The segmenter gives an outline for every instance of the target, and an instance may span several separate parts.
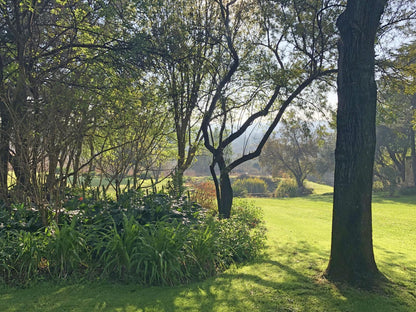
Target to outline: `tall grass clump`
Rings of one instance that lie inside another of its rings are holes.
[[[64,278],[73,273],[81,273],[88,268],[89,259],[88,248],[85,238],[86,233],[77,226],[77,218],[73,218],[70,224],[66,223],[66,222],[60,226],[54,223],[46,229],[49,236],[48,245],[48,251],[47,258],[49,262],[49,271],[60,278]]]

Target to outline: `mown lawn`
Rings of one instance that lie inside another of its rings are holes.
[[[391,282],[372,292],[354,289],[346,286],[332,284],[321,278],[321,272],[325,269],[328,259],[330,247],[331,207],[331,195],[313,195],[307,198],[293,199],[254,199],[258,206],[263,207],[268,229],[268,244],[264,257],[253,263],[226,271],[225,273],[205,281],[177,287],[157,287],[145,288],[135,285],[124,285],[95,282],[89,282],[81,285],[68,283],[59,285],[43,284],[25,289],[0,289],[0,311],[180,311],[364,311],[416,311],[416,197],[409,197],[386,199],[376,197],[374,201],[374,240],[376,260],[380,269]]]

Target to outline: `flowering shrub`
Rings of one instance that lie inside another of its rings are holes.
[[[217,208],[216,196],[216,192],[214,182],[210,181],[205,181],[203,182],[202,182],[191,184],[191,187],[193,190],[191,194],[191,200],[198,203],[199,204],[203,207],[210,210],[215,213]]]

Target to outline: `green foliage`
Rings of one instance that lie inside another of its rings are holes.
[[[243,183],[239,182],[242,180],[238,180],[234,182],[232,186],[233,192],[234,197],[240,198],[244,198],[248,196],[248,192],[246,187],[245,187]]]
[[[79,230],[76,226],[77,222],[77,218],[73,218],[70,224],[65,223],[59,227],[58,225],[54,224],[48,228],[48,234],[50,235],[50,239],[48,243],[49,255],[49,264],[51,273],[61,278],[64,278],[75,271],[81,272],[88,267],[88,246],[86,245],[85,234],[84,232]]]
[[[167,224],[163,222],[159,222],[142,227],[141,248],[134,264],[135,272],[137,274],[138,280],[145,284],[153,284],[171,285],[186,281],[189,277],[185,266],[187,254],[186,248],[187,240],[193,239],[189,235],[189,230],[180,224]]]
[[[268,193],[267,192],[268,186],[265,181],[259,178],[254,177],[250,177],[248,178],[238,179],[234,181],[233,186],[233,190],[235,193],[236,191],[235,196],[239,197],[243,197],[248,194],[256,196],[263,196]]]
[[[44,273],[42,264],[45,264],[45,260],[47,240],[46,236],[42,231],[30,232],[22,230],[11,230],[3,233],[0,237],[1,252],[0,263],[1,277],[4,282],[15,284],[27,284],[40,275],[40,273]]]
[[[172,285],[208,277],[224,270],[233,263],[253,259],[264,246],[265,233],[259,210],[246,203],[241,203],[236,206],[232,217],[228,220],[219,220],[200,206],[184,198],[173,198],[164,194],[156,194],[144,195],[139,192],[130,191],[120,196],[118,201],[83,198],[70,199],[70,210],[63,210],[60,220],[65,220],[45,228],[41,227],[31,232],[28,227],[18,228],[0,229],[0,279],[7,284],[25,284],[42,279],[95,278],[131,282],[148,285]],[[6,213],[3,218],[8,218]]]
[[[82,283],[40,283],[34,287],[25,288],[5,287],[1,290],[0,311],[8,312],[19,311],[27,311],[28,306],[32,312],[79,311],[139,311],[145,309],[151,311],[221,311],[225,312],[248,311],[256,311],[343,312],[347,311],[414,312],[416,287],[414,277],[416,258],[416,248],[410,248],[416,240],[416,215],[415,196],[383,199],[375,195],[373,208],[374,218],[374,241],[378,267],[390,281],[375,291],[369,292],[339,284],[335,285],[319,277],[328,262],[330,247],[332,204],[332,196],[315,196],[285,199],[267,198],[255,198],[254,204],[263,208],[268,230],[267,234],[268,238],[265,255],[241,267],[234,267],[223,274],[197,283],[174,287],[139,287],[135,285],[101,281]],[[209,234],[204,235],[200,236],[206,238]]]
[[[41,223],[39,212],[31,207],[28,207],[23,204],[12,204],[10,211],[4,209],[0,210],[0,232],[5,231],[14,230],[35,231],[41,227],[42,227],[42,221]]]
[[[278,186],[275,191],[274,196],[277,197],[296,197],[301,196],[301,193],[299,189],[295,180],[293,179],[282,179],[278,185]]]
[[[373,192],[380,192],[384,191],[385,188],[382,182],[378,180],[374,180],[376,181],[373,181]]]
[[[264,246],[265,236],[265,228],[262,221],[263,217],[261,210],[253,205],[242,201],[237,203],[233,209],[233,213],[231,218],[222,220],[222,231],[224,234],[219,236],[226,246],[228,246],[228,250],[225,251],[232,260],[238,262],[249,260],[259,255]]]

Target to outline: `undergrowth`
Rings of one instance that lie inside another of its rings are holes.
[[[74,196],[68,199],[64,210],[54,217],[49,226],[41,226],[33,213],[22,214],[24,207],[1,216],[0,239],[0,279],[7,285],[26,285],[42,280],[83,279],[95,280],[99,279],[151,285],[173,285],[201,279],[214,275],[228,268],[231,264],[249,260],[257,256],[264,246],[265,232],[260,210],[246,202],[239,202],[234,208],[232,218],[222,221],[198,204],[186,198],[174,198],[164,194],[144,195],[140,192],[130,191],[119,197],[118,202],[109,199],[103,200]]]

